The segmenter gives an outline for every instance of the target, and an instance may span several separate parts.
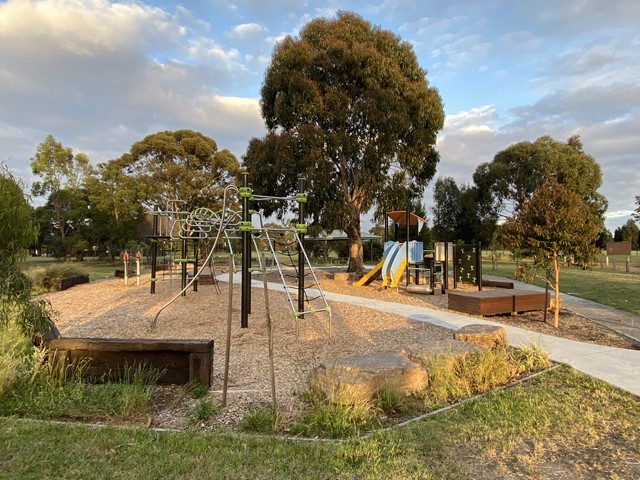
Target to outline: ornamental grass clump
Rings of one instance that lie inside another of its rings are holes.
[[[425,404],[428,408],[462,399],[474,395],[486,392],[498,386],[506,384],[523,374],[538,371],[550,366],[549,354],[531,342],[531,344],[517,348],[505,346],[460,354],[444,354],[438,353],[425,356],[420,360],[428,374],[428,387],[418,395],[425,400]]]

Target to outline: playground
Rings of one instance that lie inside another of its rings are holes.
[[[419,305],[426,309],[452,309],[452,298],[461,297],[462,303],[476,299],[494,309],[495,298],[508,303],[489,314],[533,311],[540,315],[545,294],[490,287],[482,291],[481,252],[479,245],[440,245],[428,263],[420,242],[386,242],[384,259],[359,281],[341,271],[312,269],[304,248],[304,204],[303,181],[295,198],[255,197],[248,186],[227,188],[224,193],[238,193],[243,212],[199,210],[186,212],[176,205],[155,214],[150,275],[120,278],[82,285],[46,297],[59,314],[56,324],[69,348],[62,348],[62,362],[73,361],[68,355],[82,355],[88,341],[97,350],[90,368],[102,362],[111,370],[108,359],[121,357],[124,348],[133,359],[153,355],[170,359],[160,365],[183,365],[170,373],[182,382],[199,380],[210,389],[211,399],[227,406],[200,426],[208,428],[233,427],[247,414],[273,402],[284,415],[294,415],[302,410],[300,393],[308,390],[311,372],[324,362],[371,354],[402,354],[409,358],[417,352],[444,353],[473,350],[478,348],[453,339],[452,330],[395,314],[395,307],[384,312],[359,305],[356,299],[364,297],[400,304]],[[179,387],[158,387],[155,413],[150,419],[150,426],[165,428],[187,428],[192,420],[187,413],[194,407]],[[261,217],[257,227],[248,201],[268,200],[297,201],[300,218],[296,227],[265,228]],[[568,315],[562,320],[575,336],[596,339],[597,343],[624,348],[637,348],[633,343],[601,331],[594,335],[597,326]],[[179,281],[157,275],[157,247],[160,240],[181,244]],[[230,264],[213,266],[210,260],[218,241],[227,242]],[[290,263],[285,265],[276,238],[283,230],[295,236],[286,246]],[[241,269],[235,267],[233,245],[242,240]],[[329,304],[323,290],[352,296]],[[197,243],[208,242],[206,256],[199,265]],[[542,295],[542,304],[531,305],[521,299]],[[163,233],[158,227],[159,217],[172,227]],[[455,308],[460,312],[479,315],[485,312]],[[182,353],[166,350],[181,342]],[[208,350],[192,350],[205,342]],[[451,259],[451,279],[447,276]]]
[[[149,328],[159,306],[176,295],[177,281],[157,281],[155,295],[149,295],[149,275],[142,277],[139,287],[133,279],[127,287],[119,278],[78,285],[68,290],[47,295],[54,309],[60,313],[57,323],[63,337],[138,339],[198,339],[215,341],[211,393],[215,402],[220,399],[223,382],[225,337],[228,299],[228,282],[219,282],[219,293],[213,285],[200,285],[198,292],[189,292],[169,306],[159,318],[155,331]],[[402,316],[386,313],[343,302],[331,302],[333,314],[333,336],[328,336],[328,317],[324,315],[310,315],[299,321],[298,335],[287,297],[283,292],[269,291],[270,314],[273,326],[274,365],[278,407],[284,412],[294,413],[300,405],[297,394],[306,390],[309,372],[323,360],[383,351],[402,352],[417,346],[426,350],[445,352],[465,347],[461,342],[454,341],[450,330],[429,323],[412,321]],[[253,310],[249,318],[250,328],[241,328],[237,320],[232,321],[228,406],[212,417],[202,428],[236,428],[238,421],[247,413],[271,402],[267,325],[263,289],[253,286]],[[446,309],[447,295],[414,295],[400,289],[385,288],[375,282],[366,287],[356,287],[347,282],[333,279],[342,269],[323,269],[316,272],[325,291],[418,306],[428,309]],[[189,414],[194,408],[194,401],[177,386],[164,386],[157,389],[152,426],[162,428],[187,428],[191,421]],[[572,335],[578,340],[625,348],[635,347],[628,340],[579,316],[564,312],[561,324],[564,330],[557,335]],[[518,315],[492,318],[526,328],[543,328],[540,312]],[[234,299],[233,314],[236,320],[240,315],[240,284],[233,287]],[[268,280],[278,281],[279,275],[275,269],[267,273]],[[254,281],[263,279],[261,274],[254,274]]]
[[[198,292],[189,292],[166,309],[158,320],[155,331],[149,328],[160,305],[176,294],[176,282],[157,282],[155,295],[149,295],[149,280],[146,276],[138,287],[133,280],[127,287],[120,278],[80,285],[68,290],[47,295],[54,309],[61,313],[56,323],[63,337],[136,339],[215,339],[212,391],[217,393],[222,389],[224,365],[224,343],[227,321],[228,283],[220,282],[220,293],[216,292],[213,285],[200,285]],[[464,344],[453,340],[450,330],[422,322],[413,322],[401,316],[382,313],[344,303],[332,302],[333,318],[333,333],[330,340],[328,334],[328,317],[324,315],[310,315],[300,320],[298,336],[294,319],[285,294],[271,291],[269,297],[273,333],[274,363],[278,405],[284,412],[296,410],[296,393],[306,390],[308,373],[323,360],[380,351],[400,352],[414,345],[445,352]],[[246,412],[270,403],[270,378],[268,352],[268,341],[263,288],[252,288],[253,304],[249,328],[241,328],[237,319],[240,313],[240,285],[235,285],[230,359],[228,407],[207,426],[233,426]],[[185,428],[190,420],[183,413],[193,408],[188,397],[180,402],[171,402],[165,398],[164,402],[174,405],[154,418],[154,427]],[[159,394],[171,396],[180,387],[162,387]]]

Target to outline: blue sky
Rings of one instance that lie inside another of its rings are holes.
[[[579,133],[586,149],[604,170],[602,192],[609,200],[607,227],[612,230],[626,222],[640,193],[640,4],[639,0],[539,0],[535,2],[450,0],[317,1],[313,0],[223,0],[110,2],[103,0],[0,0],[0,156],[14,172],[30,180],[29,159],[47,134],[89,157],[93,164],[120,156],[145,135],[162,130],[188,128],[201,131],[241,158],[250,139],[265,134],[259,111],[259,90],[275,44],[288,35],[296,36],[302,26],[317,16],[332,17],[338,9],[352,11],[411,43],[431,85],[440,89],[447,117],[437,144],[442,158],[436,176],[451,176],[459,182],[469,182],[478,163],[491,161],[496,153],[514,143],[549,135],[560,141]],[[425,196],[426,207],[431,208],[429,190]]]

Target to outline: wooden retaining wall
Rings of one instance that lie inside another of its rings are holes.
[[[62,372],[69,365],[83,365],[83,374],[89,381],[100,381],[107,377],[111,379],[120,379],[126,368],[142,364],[166,371],[157,383],[162,384],[185,384],[191,382],[197,382],[209,387],[211,383],[213,363],[213,340],[163,340],[129,339],[79,338],[57,338],[49,341],[50,358],[57,370]]]
[[[503,314],[512,314],[520,312],[542,310],[548,307],[548,299],[545,298],[545,292],[538,292],[514,289],[508,292],[495,290],[487,291],[453,292],[449,292],[448,297],[448,308],[452,310],[475,315],[481,315],[485,316]]]
[[[89,274],[82,274],[60,279],[56,286],[56,291],[62,291],[72,287],[79,284],[88,283],[89,281]]]

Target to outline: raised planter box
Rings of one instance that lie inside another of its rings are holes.
[[[448,295],[449,309],[452,310],[470,314],[487,316],[491,315],[506,314],[529,311],[542,310],[548,306],[548,301],[545,297],[545,292],[535,292],[523,290],[512,290],[508,292],[495,291],[450,292]]]
[[[76,285],[85,283],[89,283],[89,274],[81,274],[79,275],[63,278],[59,280],[56,286],[56,291],[62,291],[72,287]]]
[[[129,339],[79,338],[57,338],[49,341],[49,357],[57,371],[63,371],[70,365],[83,365],[82,370],[84,377],[91,381],[100,381],[107,377],[113,379],[121,378],[126,368],[142,364],[166,371],[157,383],[164,384],[186,384],[190,382],[197,382],[210,387],[213,364],[213,340],[163,340]]]

